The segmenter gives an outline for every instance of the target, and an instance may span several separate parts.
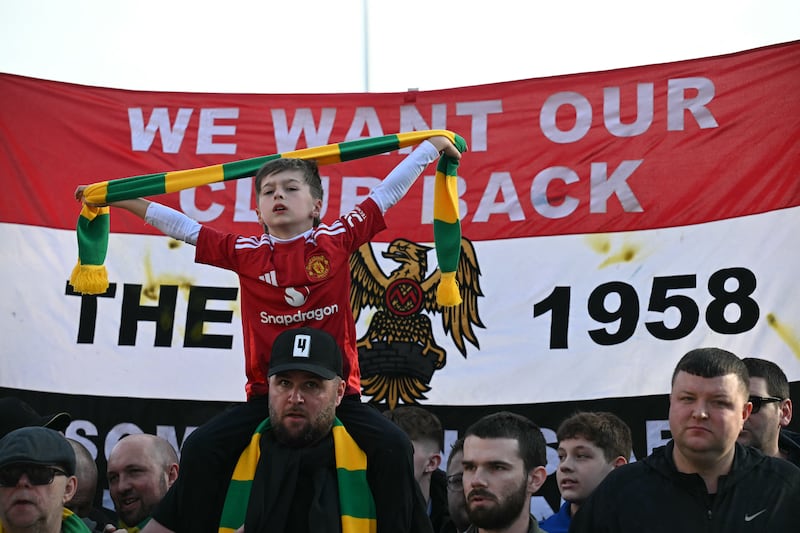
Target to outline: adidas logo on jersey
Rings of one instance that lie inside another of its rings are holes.
[[[269,272],[265,273],[258,277],[258,279],[265,282],[270,285],[277,286],[276,276],[276,272],[274,270]]]

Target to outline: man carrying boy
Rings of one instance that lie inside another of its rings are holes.
[[[568,418],[561,423],[557,431],[559,464],[556,474],[559,490],[564,503],[558,512],[538,524],[549,533],[567,533],[572,518],[584,502],[610,471],[627,463],[632,451],[632,441],[630,429],[627,424],[614,414],[606,412],[580,412]]]
[[[261,431],[244,454],[237,471],[237,479],[231,482],[222,528],[237,529],[243,525],[247,533],[258,533],[272,531],[302,532],[307,531],[339,532],[345,523],[371,521],[368,490],[354,466],[353,456],[346,457],[347,469],[339,468],[339,454],[349,441],[347,434],[335,427],[335,407],[341,402],[345,389],[342,373],[342,356],[334,338],[326,332],[306,327],[285,331],[276,338],[270,358],[269,381],[269,420],[260,425]]]
[[[360,377],[354,320],[350,308],[349,255],[386,226],[382,215],[404,195],[422,171],[443,152],[458,160],[460,153],[447,137],[437,136],[425,141],[390,173],[354,210],[330,224],[319,224],[323,192],[318,169],[313,161],[279,158],[266,163],[254,177],[258,218],[266,233],[251,237],[221,233],[169,208],[140,198],[112,203],[135,214],[168,235],[196,246],[196,261],[237,272],[241,287],[242,323],[245,348],[248,402],[234,407],[200,427],[183,444],[180,477],[167,494],[146,531],[215,531],[209,526],[220,521],[213,513],[221,504],[219,493],[205,488],[229,478],[236,458],[247,444],[255,428],[267,411],[267,371],[272,343],[279,333],[289,327],[311,326],[334,334],[343,353],[343,371],[347,390],[336,414],[368,457],[368,478],[396,480],[396,486],[373,489],[381,532],[410,530],[413,505],[425,505],[413,475],[412,448],[405,434],[373,408],[360,402]],[[84,187],[78,187],[75,198],[82,199]]]

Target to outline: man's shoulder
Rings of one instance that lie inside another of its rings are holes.
[[[776,482],[781,479],[788,485],[800,491],[800,468],[791,462],[777,457],[764,457],[763,461],[757,464],[755,468],[762,472],[763,476]]]
[[[789,461],[800,468],[800,433],[798,433],[784,428],[780,430],[778,448],[785,454],[788,461]]]

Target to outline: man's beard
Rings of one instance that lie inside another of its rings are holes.
[[[527,490],[527,479],[524,477],[517,490],[507,495],[505,502],[495,502],[498,504],[492,508],[484,507],[472,509],[468,497],[467,506],[467,513],[471,523],[480,528],[493,530],[507,528],[519,515],[524,506],[526,499],[530,499]],[[490,496],[489,492],[482,489],[473,489],[469,494],[481,494],[485,496]]]
[[[290,430],[282,421],[270,404],[270,417],[272,421],[276,421],[272,427],[276,440],[287,447],[300,448],[309,446],[314,444],[323,438],[332,428],[335,415],[335,406],[331,406],[324,408],[315,418],[307,418],[304,426],[298,430],[294,428]],[[308,417],[307,411],[302,412]]]

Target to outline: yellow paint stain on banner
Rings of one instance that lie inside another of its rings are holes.
[[[630,242],[624,242],[620,245],[618,250],[614,251],[614,244],[611,237],[605,233],[586,236],[585,241],[592,250],[598,254],[607,256],[603,262],[598,267],[599,270],[615,264],[630,263],[644,258],[644,245]]]
[[[609,253],[611,249],[611,240],[607,234],[594,234],[586,236],[585,240],[591,249],[592,248],[596,253],[605,255]]]
[[[787,324],[780,321],[773,313],[769,313],[766,317],[767,323],[790,348],[798,359],[800,359],[800,334]]]

